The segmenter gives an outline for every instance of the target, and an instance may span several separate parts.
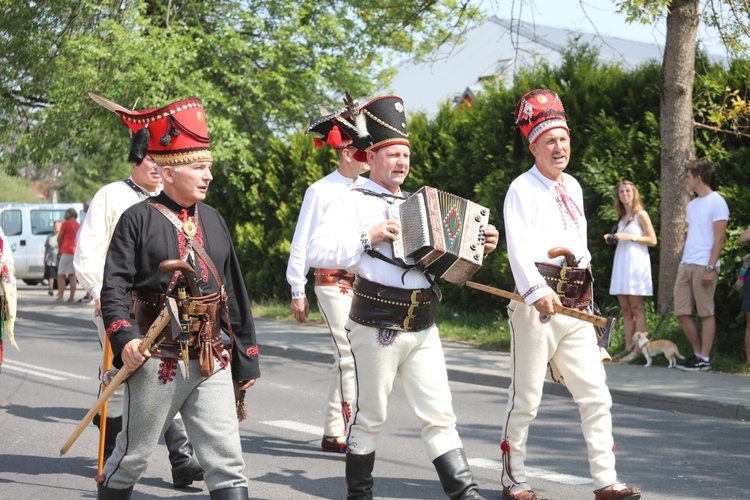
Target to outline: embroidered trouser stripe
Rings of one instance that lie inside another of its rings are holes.
[[[343,290],[338,286],[316,286],[315,291],[321,315],[328,325],[330,330],[333,347],[334,360],[331,365],[328,395],[325,410],[324,435],[337,437],[346,435],[346,422],[354,396],[354,383],[353,360],[345,327],[347,322],[353,295],[351,289]]]

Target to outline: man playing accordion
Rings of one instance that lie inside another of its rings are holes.
[[[370,164],[370,179],[357,189],[345,193],[329,208],[339,215],[335,218],[324,217],[325,223],[315,231],[308,248],[308,262],[312,267],[343,268],[356,275],[353,301],[347,325],[355,367],[357,391],[347,435],[346,475],[349,499],[373,499],[373,470],[377,437],[386,419],[386,409],[395,376],[400,374],[404,389],[421,423],[422,437],[445,492],[452,499],[481,499],[474,481],[458,434],[438,328],[434,324],[436,298],[432,278],[416,268],[405,270],[393,260],[392,242],[401,229],[398,221],[387,217],[387,208],[404,202],[401,186],[409,173],[410,152],[403,101],[397,96],[382,96],[360,107],[350,100],[348,117],[338,117],[342,127],[349,131],[358,150],[354,157]],[[494,251],[499,233],[489,224],[485,229],[484,254]]]

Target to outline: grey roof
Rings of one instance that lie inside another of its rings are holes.
[[[598,48],[601,60],[607,62],[619,62],[624,68],[633,67],[651,60],[662,61],[663,46],[592,33],[585,33],[515,21],[510,21],[492,16],[467,32],[462,43],[455,46],[441,47],[427,62],[417,63],[412,60],[402,63],[396,68],[397,72],[390,86],[392,92],[403,98],[409,112],[424,111],[429,116],[434,116],[442,103],[462,95],[466,90],[479,91],[483,79],[497,77],[507,84],[512,81],[514,67],[531,65],[543,59],[554,66],[561,62],[563,50],[569,45],[571,39],[577,38],[579,42]]]

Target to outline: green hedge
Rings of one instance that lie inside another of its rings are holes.
[[[660,67],[658,61],[629,70],[599,62],[597,52],[583,46],[572,46],[558,68],[543,65],[516,74],[513,86],[507,89],[500,84],[488,84],[471,107],[457,107],[446,101],[432,120],[421,114],[410,114],[409,128],[412,152],[411,173],[404,187],[411,192],[426,184],[473,200],[491,208],[491,220],[503,234],[502,209],[504,196],[510,182],[534,163],[529,151],[522,162],[512,161],[514,132],[513,111],[518,98],[530,89],[544,87],[558,91],[564,104],[572,134],[572,158],[567,172],[577,177],[583,187],[597,302],[608,314],[618,314],[616,299],[608,295],[614,249],[603,244],[601,237],[614,225],[614,187],[619,180],[630,179],[637,185],[658,236],[660,225],[660,133],[659,129]],[[235,233],[236,242],[252,298],[290,299],[285,273],[289,247],[304,191],[310,184],[337,167],[334,153],[329,148],[314,150],[311,139],[298,132],[252,153],[247,165],[229,173],[217,173],[217,185],[236,185],[240,188],[212,194],[210,202],[222,210]],[[744,347],[744,313],[739,312],[739,297],[730,287],[742,255],[749,250],[738,246],[736,237],[750,222],[750,204],[745,189],[750,156],[746,139],[696,128],[696,157],[705,156],[715,164],[718,189],[727,200],[731,211],[729,234],[722,257],[722,272],[716,298],[718,330],[715,348],[725,354],[739,356]],[[700,56],[696,65],[696,117],[703,118],[726,97],[726,87],[746,89],[750,62],[734,61],[728,69],[709,64]],[[483,293],[444,283],[444,302],[453,310],[498,310],[504,313],[505,302]],[[475,276],[475,280],[512,291],[513,281],[503,243]],[[654,285],[658,288],[659,246],[651,250]],[[231,184],[221,182],[221,176],[233,176]]]

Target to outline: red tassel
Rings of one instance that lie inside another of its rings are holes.
[[[323,141],[317,138],[314,138],[313,140],[314,148],[317,149],[323,148],[325,144]]]
[[[333,148],[338,149],[342,146],[342,142],[343,142],[341,133],[339,129],[336,125],[333,125],[328,135],[327,139],[327,143],[333,147]]]

